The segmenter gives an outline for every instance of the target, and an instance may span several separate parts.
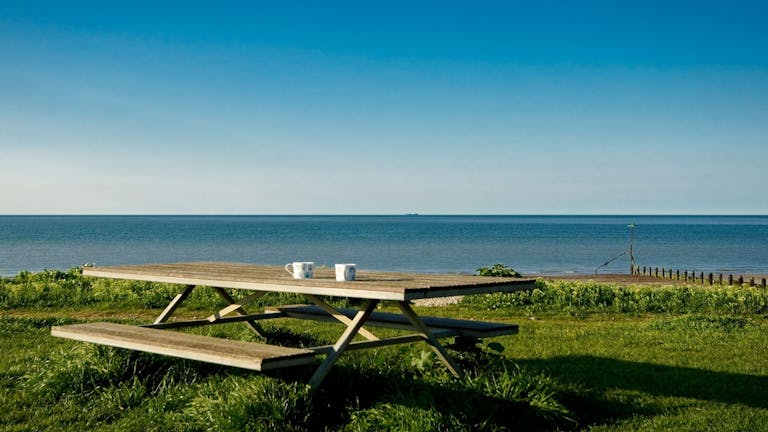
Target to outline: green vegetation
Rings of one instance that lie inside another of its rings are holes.
[[[482,267],[477,269],[476,271],[479,276],[502,277],[512,277],[519,278],[523,276],[513,269],[499,263],[498,263],[488,267]]]
[[[674,286],[625,286],[587,282],[540,281],[532,292],[467,297],[458,305],[430,309],[426,314],[520,323],[520,334],[490,339],[470,348],[458,341],[451,350],[469,374],[461,381],[450,376],[423,343],[346,353],[317,393],[309,394],[305,383],[313,368],[299,367],[263,374],[50,337],[50,326],[94,320],[139,323],[150,321],[178,290],[179,286],[85,278],[77,271],[26,273],[0,281],[0,431],[51,430],[155,431],[326,430],[364,431],[371,430],[607,430],[633,431],[658,430],[768,431],[768,291],[757,288]],[[341,330],[339,326],[288,320],[265,323],[270,338],[295,346],[333,342]],[[208,290],[194,291],[181,313],[188,317],[199,316],[222,301]],[[245,327],[232,324],[194,331],[243,339],[255,338]],[[260,304],[301,302],[296,296],[282,295],[262,300]],[[335,304],[344,305],[345,299],[334,299]]]
[[[698,286],[679,285],[661,286],[654,285],[624,286],[611,284],[581,283],[569,281],[537,281],[537,288],[531,291],[510,293],[498,293],[485,296],[472,296],[463,298],[463,305],[481,310],[497,310],[523,312],[530,314],[543,312],[572,314],[599,313],[628,314],[663,313],[685,314],[698,313],[712,314],[761,315],[768,314],[768,290],[756,287]]]

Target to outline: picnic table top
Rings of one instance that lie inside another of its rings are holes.
[[[227,288],[345,297],[401,301],[450,296],[526,290],[534,287],[534,279],[484,277],[455,274],[436,274],[358,271],[354,281],[336,281],[333,269],[321,267],[315,269],[314,278],[298,280],[293,278],[283,267],[238,263],[213,262],[154,264],[95,267],[85,267],[82,274],[88,276]]]

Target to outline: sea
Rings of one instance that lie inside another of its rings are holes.
[[[87,264],[104,265],[206,261],[221,261],[281,265],[295,261],[308,261],[331,267],[336,263],[356,263],[359,270],[400,271],[434,273],[474,273],[478,268],[500,263],[528,275],[628,273],[630,268],[630,252],[639,266],[740,274],[768,274],[768,216],[514,216],[422,215],[400,215],[308,216],[304,215],[102,216],[0,216],[0,276],[12,276],[22,271],[63,270]]]

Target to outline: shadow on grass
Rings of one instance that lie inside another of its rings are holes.
[[[407,350],[398,354],[394,352],[374,354],[349,353],[345,361],[336,364],[317,391],[311,396],[311,408],[307,426],[309,430],[336,430],[346,428],[353,430],[401,430],[422,429],[428,424],[427,430],[560,430],[576,425],[553,394],[549,394],[551,387],[549,382],[542,383],[539,376],[530,377],[512,362],[504,362],[495,354],[492,359],[480,351],[472,353],[466,352],[457,359],[471,376],[484,375],[474,379],[457,379],[450,377],[441,363],[434,358],[422,369],[407,366],[419,352]],[[328,342],[303,334],[284,329],[280,330],[269,329],[267,337],[269,341],[279,340],[282,345],[297,346],[310,346]],[[263,372],[268,376],[288,382],[305,384],[319,364]]]
[[[305,348],[320,345],[324,343],[328,343],[328,341],[324,342],[313,336],[305,333],[299,333],[288,329],[276,328],[265,328],[265,342],[268,344],[274,344],[289,347]]]
[[[635,362],[592,356],[561,356],[548,359],[523,360],[517,363],[530,370],[547,374],[562,384],[585,390],[577,390],[560,398],[582,422],[591,423],[609,418],[658,414],[663,408],[645,403],[633,403],[632,399],[610,397],[607,393],[615,390],[639,391],[655,397],[680,397],[729,404],[738,404],[768,410],[768,377],[762,376],[710,371],[698,369]]]
[[[421,417],[425,415],[433,417],[427,430],[560,430],[575,425],[567,417],[533,405],[529,400],[508,398],[485,394],[477,389],[466,386],[461,380],[437,381],[410,376],[398,370],[384,371],[374,368],[345,365],[334,368],[313,397],[309,428],[336,430],[354,424],[353,430],[410,430],[418,425],[424,427]]]

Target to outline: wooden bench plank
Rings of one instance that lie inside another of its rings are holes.
[[[477,338],[516,334],[520,326],[512,324],[434,317],[420,317],[427,327],[436,330],[450,330],[455,331],[456,335]],[[287,305],[267,308],[264,312],[281,312],[289,317],[332,322],[338,322],[324,310],[314,305]],[[381,327],[408,330],[414,330],[407,317],[400,314],[381,312],[373,312],[365,325],[373,327]],[[347,308],[343,308],[338,311],[349,318],[353,317],[358,310]]]
[[[102,322],[51,327],[51,332],[53,336],[141,351],[260,371],[315,362],[315,352],[310,350],[217,338],[166,330],[160,330],[143,327]]]

